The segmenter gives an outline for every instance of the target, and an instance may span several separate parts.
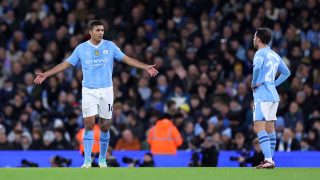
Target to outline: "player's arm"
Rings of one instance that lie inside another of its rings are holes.
[[[263,58],[260,56],[256,56],[258,57],[254,57],[253,66],[253,73],[252,78],[251,87],[253,90],[262,84],[257,83],[257,80],[259,76],[263,63]]]
[[[71,65],[69,62],[65,61],[57,65],[51,69],[43,73],[36,73],[37,76],[36,77],[34,81],[35,84],[40,84],[47,78],[62,71],[63,71],[68,68],[72,66]]]
[[[288,68],[284,62],[285,61],[281,60],[278,68],[278,71],[281,73],[279,77],[276,79],[275,84],[276,87],[283,83],[291,74],[290,70]]]
[[[155,68],[156,65],[149,65],[141,62],[136,59],[130,57],[125,55],[122,60],[125,63],[131,66],[142,69],[147,71],[151,77],[155,77],[158,73],[158,72]]]
[[[78,64],[80,58],[79,57],[79,53],[78,55],[79,49],[79,45],[73,52],[69,58],[61,63],[57,65],[51,69],[43,73],[36,73],[37,75],[34,81],[35,84],[40,84],[47,78],[53,75],[63,71],[68,68],[72,66],[74,66]]]

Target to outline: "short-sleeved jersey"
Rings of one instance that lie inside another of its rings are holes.
[[[99,45],[94,45],[89,41],[87,41],[78,45],[73,52],[70,57],[65,60],[71,64],[71,65],[76,66],[79,64],[81,65],[83,76],[82,86],[93,89],[99,88],[112,87],[112,78],[113,66],[114,60],[121,61],[125,55],[112,41],[102,40]]]
[[[257,83],[262,84],[262,85],[255,89],[254,94],[253,92],[254,101],[258,101],[275,102],[280,101],[279,96],[276,89],[275,82],[276,75],[278,71],[283,74],[287,74],[290,73],[290,72],[288,68],[280,56],[276,53],[269,47],[265,47],[260,49],[255,53],[253,62],[253,66],[256,67],[260,68],[260,72],[255,83]]]

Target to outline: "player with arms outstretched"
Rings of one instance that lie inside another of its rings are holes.
[[[121,61],[131,66],[145,70],[146,70],[151,77],[157,76],[158,72],[155,68],[155,65],[147,65],[133,58],[127,56],[111,41],[105,40],[103,39],[104,31],[104,27],[102,22],[98,20],[94,20],[89,23],[89,31],[91,38],[87,41],[78,45],[70,56],[66,60],[47,71],[43,73],[38,73],[34,81],[36,84],[40,84],[47,78],[77,64],[81,64],[83,74],[82,89],[82,110],[85,127],[85,131],[83,139],[84,145],[84,163],[82,167],[87,168],[91,167],[91,156],[93,141],[93,129],[95,122],[95,116],[99,115],[100,135],[100,146],[99,165],[101,169],[107,167],[106,154],[109,143],[110,135],[109,130],[112,114],[114,96],[113,91],[112,78],[113,66],[114,60]]]
[[[278,106],[280,99],[276,89],[277,85],[278,86],[282,83],[290,76],[290,72],[288,68],[284,62],[279,55],[272,50],[267,44],[271,41],[272,35],[271,30],[267,28],[260,28],[255,32],[253,41],[254,47],[258,49],[254,56],[253,65],[253,74],[251,87],[253,91],[254,105],[253,110],[254,130],[258,137],[260,146],[266,159],[259,165],[255,168],[274,168],[275,166],[274,162],[272,158],[274,153],[276,144],[275,123],[277,119],[276,114]],[[278,71],[282,74],[275,80]]]

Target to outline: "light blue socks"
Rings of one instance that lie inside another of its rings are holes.
[[[262,131],[261,131],[256,135],[258,135],[259,143],[265,158],[265,160],[267,160],[271,162],[272,160],[270,144],[270,140],[268,135],[266,131],[264,130]]]
[[[268,133],[269,138],[270,142],[271,153],[271,157],[273,158],[275,150],[276,144],[276,133],[274,132],[270,133]]]
[[[93,130],[85,130],[84,137],[83,135],[84,149],[84,153],[85,157],[84,162],[86,163],[90,163],[91,165],[91,158],[93,142],[94,142],[93,137]]]
[[[106,155],[109,143],[110,138],[110,134],[108,130],[107,132],[100,131],[100,147],[99,162],[105,162],[106,160]]]

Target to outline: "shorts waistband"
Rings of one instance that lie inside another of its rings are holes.
[[[98,88],[90,89],[92,88],[82,87],[83,92],[84,91],[113,91],[113,87],[111,86],[112,87]]]

